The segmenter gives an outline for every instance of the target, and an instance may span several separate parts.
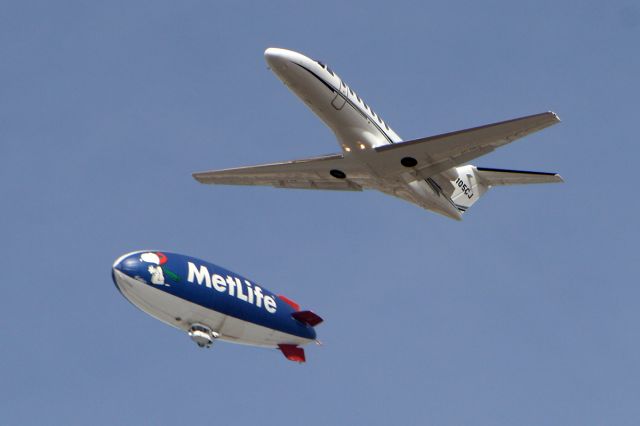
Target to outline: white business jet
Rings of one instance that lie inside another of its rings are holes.
[[[267,48],[265,58],[270,68],[335,134],[342,148],[342,153],[270,164],[194,173],[194,178],[204,184],[267,185],[281,188],[316,189],[360,191],[364,189],[374,189],[405,200],[454,219],[461,220],[463,213],[470,207],[491,187],[497,185],[563,182],[558,174],[550,173],[481,168],[466,163],[512,141],[560,122],[556,113],[547,112],[454,132],[407,141],[403,141],[378,114],[332,70],[325,64],[293,51],[279,48]]]

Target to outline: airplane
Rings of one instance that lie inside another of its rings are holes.
[[[169,325],[186,332],[200,348],[209,348],[216,339],[247,345],[279,349],[288,360],[302,363],[306,361],[304,349],[300,346],[317,341],[314,327],[324,320],[310,310],[301,310],[297,303],[283,295],[275,295],[257,283],[216,265],[189,256],[153,250],[130,252],[118,258],[113,264],[112,275],[114,283],[123,296],[142,311]]]
[[[481,126],[407,141],[403,141],[378,114],[327,65],[297,52],[280,48],[267,48],[264,54],[269,67],[283,83],[301,99],[334,133],[342,149],[340,153],[277,163],[192,173],[195,179],[203,184],[266,185],[281,188],[316,189],[354,191],[373,189],[394,196],[453,219],[461,220],[464,213],[493,186],[504,185],[564,182],[558,173],[536,172],[477,167],[467,163],[517,139],[560,122],[555,112],[546,112]]]

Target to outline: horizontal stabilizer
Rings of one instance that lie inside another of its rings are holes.
[[[472,165],[465,165],[432,177],[442,189],[443,193],[451,199],[460,212],[465,212],[491,188],[495,186],[507,185],[563,182],[561,176],[555,173],[524,171],[476,167]]]
[[[296,346],[297,345],[285,344],[278,344],[279,348],[283,354],[288,360],[296,362],[303,363],[306,361],[304,349]]]
[[[295,312],[291,314],[293,318],[303,323],[314,327],[324,321],[323,319],[312,311],[298,311],[300,312]]]
[[[524,171],[500,169],[486,168],[477,167],[478,176],[480,181],[486,185],[490,186],[503,185],[524,184],[547,183],[563,182],[562,178],[559,174],[555,173]]]

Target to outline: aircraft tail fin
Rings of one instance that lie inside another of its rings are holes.
[[[279,298],[290,306],[296,311],[291,314],[293,318],[302,323],[309,326],[314,327],[324,321],[320,316],[313,312],[308,310],[302,311],[300,309],[300,305],[291,299],[283,295],[278,295]]]
[[[300,305],[291,299],[283,295],[278,295],[279,298],[294,309],[296,312],[299,311],[300,311]]]
[[[472,165],[467,165],[450,169],[437,176],[437,180],[454,203],[459,210],[463,213],[476,202],[493,186],[544,183],[553,183],[564,182],[560,174],[543,172],[523,171],[476,167]]]
[[[314,327],[324,321],[322,318],[313,312],[308,310],[306,311],[300,311],[292,313],[291,316],[295,319],[304,324]]]
[[[281,351],[286,358],[291,361],[302,363],[306,361],[304,349],[299,347],[295,345],[287,344],[279,344],[278,346]]]

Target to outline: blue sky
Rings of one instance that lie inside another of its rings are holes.
[[[637,182],[640,12],[637,1],[479,2],[262,2],[254,4],[224,1],[0,2],[0,177],[3,293],[0,299],[0,424],[283,424],[568,425],[636,425],[640,416],[639,325]],[[458,223],[379,193],[341,193],[198,185],[189,175],[195,171],[314,156],[339,151],[331,132],[266,68],[262,51],[270,46],[291,48],[327,62],[406,140],[553,109],[564,122],[475,161],[480,166],[561,172],[566,184],[493,189]],[[308,363],[302,366],[287,362],[278,352],[222,343],[208,351],[199,350],[182,334],[141,313],[120,296],[111,282],[110,265],[121,253],[142,248],[155,248],[198,256],[243,274],[319,313],[327,321],[317,330],[324,346],[307,348]]]

